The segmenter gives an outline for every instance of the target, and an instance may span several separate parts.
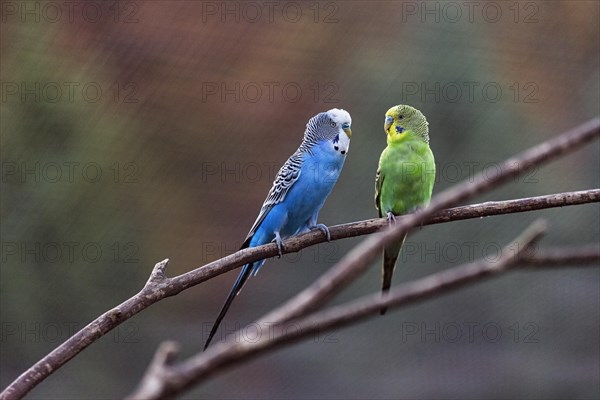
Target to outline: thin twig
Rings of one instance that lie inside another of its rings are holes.
[[[478,218],[533,211],[537,210],[590,203],[600,201],[600,189],[586,190],[560,193],[503,201],[492,201],[446,209],[438,212],[424,222],[423,225],[429,225]],[[330,231],[332,240],[371,234],[388,227],[387,218],[372,219],[331,226]],[[317,243],[324,242],[321,231],[315,231],[292,238],[285,242],[287,249],[296,250],[300,246],[304,245],[307,238],[321,239]],[[396,220],[402,220],[408,216],[398,216]]]
[[[596,264],[600,263],[600,244],[572,247],[562,247],[547,249],[541,252],[537,252],[530,256],[524,257],[520,262],[524,267],[537,269],[541,268],[556,267],[561,267],[567,264],[583,265],[586,264]]]
[[[97,318],[28,369],[0,393],[0,399],[20,399],[41,382],[76,355],[104,335],[134,315],[158,301],[247,263],[277,255],[277,248],[275,244],[269,244],[260,247],[245,249],[173,278],[167,278],[164,274],[168,259],[157,264],[153,272],[159,275],[155,280],[150,279],[140,292]],[[532,148],[519,159],[512,159],[502,165],[523,161],[524,165],[511,168],[507,171],[500,171],[501,176],[511,177],[532,167],[576,149],[597,137],[600,132],[600,118],[595,118],[549,141]],[[297,252],[303,248],[325,241],[324,235],[319,232],[312,232],[285,241],[285,252]],[[375,226],[381,222],[361,221],[354,227],[355,233],[343,225],[331,230],[333,240],[345,237],[363,235],[381,228]],[[431,206],[422,212],[400,219],[397,231],[434,216]],[[467,194],[450,199],[442,199],[440,204],[453,204],[467,198]],[[483,185],[468,195],[473,195],[485,189],[501,183],[501,179],[494,179],[492,184]],[[589,197],[586,202],[598,201],[598,194],[588,190]],[[536,209],[554,207],[558,205],[547,204]],[[452,219],[446,219],[434,223],[447,222]],[[518,208],[508,212],[519,212]],[[499,215],[495,211],[489,215]],[[564,205],[570,204],[567,199]],[[482,212],[479,216],[487,215]]]
[[[155,354],[150,366],[146,372],[140,384],[140,388],[136,394],[136,399],[144,399],[152,396],[156,388],[160,388],[163,384],[162,383],[167,377],[169,373],[169,368],[173,363],[175,358],[179,352],[179,346],[177,343],[170,341],[164,341],[159,347]]]

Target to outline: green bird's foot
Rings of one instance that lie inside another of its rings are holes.
[[[390,226],[394,223],[396,222],[396,218],[394,214],[392,212],[388,212],[386,216],[388,223]]]
[[[331,240],[331,237],[329,229],[326,225],[322,224],[318,224],[314,226],[309,229],[317,229],[324,233],[326,236],[328,242],[332,241]]]
[[[277,245],[278,251],[278,257],[281,258],[283,253],[283,241],[281,238],[280,234],[277,232],[275,234],[275,238],[274,240]]]

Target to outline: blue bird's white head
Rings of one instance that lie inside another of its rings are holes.
[[[326,141],[331,146],[331,150],[343,156],[347,155],[350,139],[352,134],[351,127],[352,120],[350,114],[346,111],[342,109],[334,109],[320,113],[309,120],[305,134],[304,141],[309,147],[319,142]]]

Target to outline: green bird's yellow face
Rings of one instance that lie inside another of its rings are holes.
[[[397,143],[402,142],[410,138],[418,138],[426,142],[429,142],[428,129],[428,124],[426,118],[419,110],[407,105],[400,105],[390,108],[385,115],[384,129],[387,135],[387,143]]]

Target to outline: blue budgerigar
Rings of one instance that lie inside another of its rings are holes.
[[[288,159],[279,171],[258,216],[241,247],[241,248],[254,247],[276,241],[281,257],[282,251],[282,240],[313,229],[322,230],[330,240],[329,230],[325,225],[317,223],[318,214],[338,179],[348,151],[351,134],[351,116],[343,109],[332,109],[315,116],[308,121],[302,143],[295,153]],[[215,322],[204,347],[208,347],[231,304],[249,277],[256,274],[266,260],[261,260],[243,266]]]

